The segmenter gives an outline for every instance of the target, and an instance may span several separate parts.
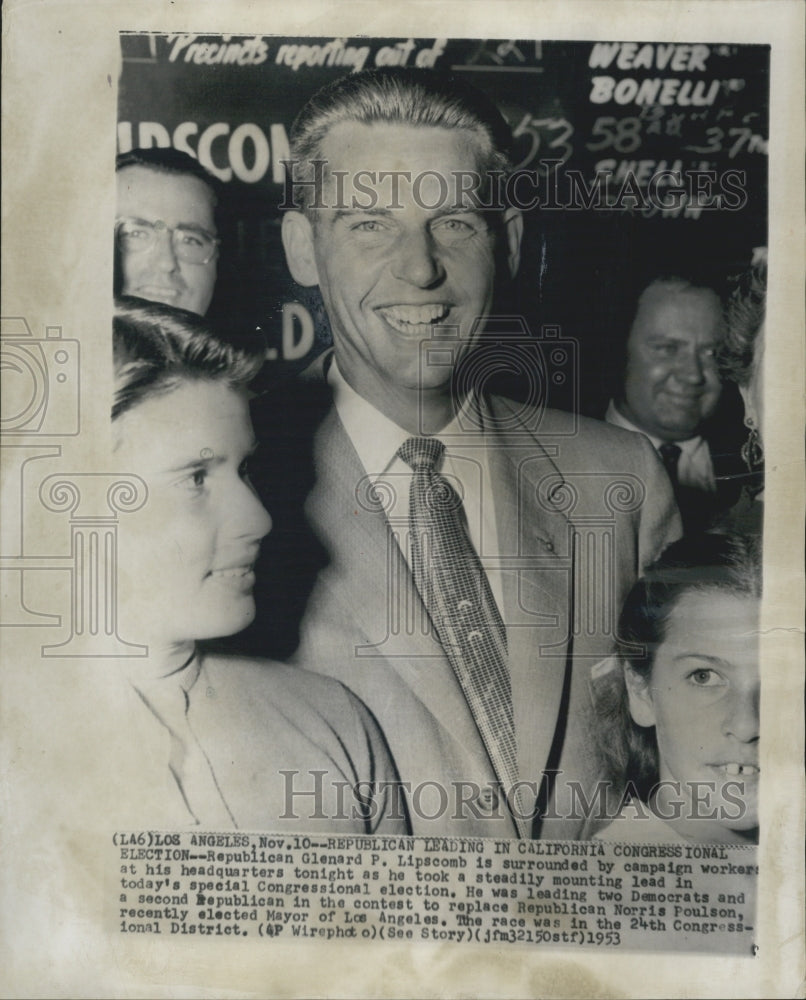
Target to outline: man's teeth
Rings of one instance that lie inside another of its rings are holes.
[[[251,570],[251,566],[242,566],[228,569],[214,570],[211,575],[222,577],[240,577],[246,575]]]
[[[442,321],[448,314],[451,308],[447,305],[438,303],[420,305],[398,305],[386,307],[380,310],[387,321],[391,321],[393,325],[431,325]]]
[[[747,776],[759,773],[759,769],[752,765],[741,765],[737,763],[730,763],[725,766],[726,774],[730,776]]]

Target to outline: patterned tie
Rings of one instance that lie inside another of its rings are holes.
[[[444,650],[461,685],[490,758],[507,794],[518,779],[517,750],[514,729],[511,687],[507,662],[506,631],[483,568],[468,536],[462,501],[446,478],[434,470],[444,454],[444,445],[435,438],[411,438],[400,447],[398,454],[413,470],[410,493],[409,514],[414,579]]]
[[[682,450],[678,445],[666,442],[660,445],[658,450],[671,482],[674,490],[677,491],[679,486],[678,469],[678,465]]]

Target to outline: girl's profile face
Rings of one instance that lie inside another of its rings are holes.
[[[688,591],[679,599],[668,620],[666,636],[657,650],[648,684],[627,671],[631,713],[638,725],[654,725],[658,745],[661,781],[681,785],[679,816],[672,819],[674,793],[662,784],[655,810],[683,834],[697,840],[738,840],[758,827],[759,744],[758,599],[723,591]]]
[[[120,416],[115,423],[116,453],[122,469],[140,476],[148,487],[148,498],[141,510],[121,517],[119,540],[121,588],[120,606],[131,628],[138,631],[129,638],[172,643],[229,635],[241,630],[254,619],[253,568],[261,539],[269,532],[271,521],[248,480],[247,462],[255,443],[245,395],[215,381],[184,381],[167,394],[150,397]]]

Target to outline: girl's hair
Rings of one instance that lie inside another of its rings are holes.
[[[765,317],[767,274],[767,259],[763,257],[737,278],[726,309],[726,333],[718,354],[718,361],[722,377],[731,381],[742,387],[747,387],[752,377],[757,348],[757,342]]]
[[[619,620],[617,660],[619,669],[609,671],[595,692],[601,747],[612,779],[628,781],[645,802],[659,778],[659,760],[655,728],[637,726],[630,714],[624,668],[633,670],[644,684],[649,683],[657,650],[665,638],[670,618],[681,597],[688,592],[724,592],[756,598],[761,597],[761,552],[759,536],[700,534],[685,538],[669,547],[633,587],[626,600]]]
[[[112,421],[152,396],[170,392],[182,381],[206,380],[222,382],[234,389],[246,388],[259,373],[265,357],[265,345],[255,340],[222,339],[196,314],[130,297],[116,299],[113,327],[113,350],[115,382]]]

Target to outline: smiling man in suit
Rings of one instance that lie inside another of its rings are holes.
[[[687,534],[704,529],[733,498],[730,479],[725,483],[722,477],[731,472],[719,446],[719,422],[713,420],[723,391],[716,360],[724,332],[722,301],[713,283],[695,274],[657,272],[635,282],[640,286],[631,303],[633,312],[623,344],[623,371],[619,386],[606,411],[605,420],[615,426],[645,434],[661,456],[671,481]],[[722,473],[719,481],[714,471]]]
[[[588,676],[591,665],[609,653],[620,602],[641,568],[680,532],[667,477],[647,441],[597,422],[488,395],[483,387],[502,357],[480,353],[493,327],[518,327],[517,319],[492,314],[496,282],[518,269],[523,219],[517,207],[505,204],[509,129],[486,96],[453,78],[417,71],[369,71],[348,76],[315,95],[293,124],[290,168],[295,200],[283,218],[283,239],[290,271],[299,284],[320,286],[335,346],[315,364],[314,376],[331,388],[333,404],[318,431],[315,445],[316,481],[306,512],[330,559],[319,575],[302,622],[298,661],[342,680],[365,701],[383,728],[398,766],[415,835],[576,837],[580,833],[584,800],[597,776],[596,749],[590,745]],[[527,331],[517,343],[540,352]]]

